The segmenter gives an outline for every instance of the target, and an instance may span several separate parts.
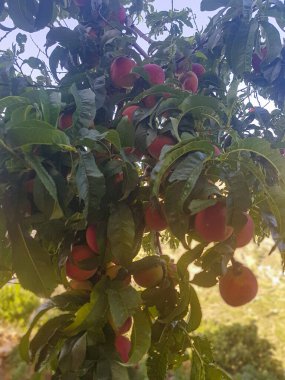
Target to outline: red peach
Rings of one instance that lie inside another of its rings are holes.
[[[158,135],[147,148],[149,154],[154,158],[158,160],[159,159],[162,148],[166,145],[175,145],[175,142],[173,138],[165,135]]]
[[[66,262],[66,272],[67,276],[74,280],[81,281],[82,281],[86,280],[90,278],[96,273],[97,269],[98,268],[89,269],[91,270],[81,269],[78,265],[80,262],[88,259],[92,259],[95,255],[95,254],[88,246],[82,245],[77,245],[79,246],[74,246]]]
[[[126,107],[122,113],[122,116],[127,116],[130,123],[133,121],[134,114],[139,108],[140,110],[140,107],[136,105],[131,105],[133,106]]]
[[[254,231],[254,224],[253,220],[249,214],[245,214],[247,218],[247,221],[240,231],[236,234],[236,247],[238,248],[242,247],[246,245],[250,242],[253,237]]]
[[[206,71],[203,65],[202,65],[198,63],[193,63],[192,66],[192,71],[196,74],[198,78],[202,76]]]
[[[130,88],[133,86],[137,76],[136,74],[131,72],[134,67],[136,66],[136,62],[130,58],[126,57],[118,57],[112,62],[110,70],[111,79],[115,86],[119,87],[120,88]]]
[[[241,306],[249,302],[254,299],[257,293],[258,289],[258,285],[256,277],[250,269],[238,263],[239,267],[229,267],[225,275],[220,278],[219,285],[219,289],[221,296],[226,303],[231,306],[236,307]]]
[[[147,72],[149,81],[151,85],[154,85],[163,84],[165,80],[165,75],[164,71],[159,65],[153,64],[147,64],[143,66],[144,70]]]

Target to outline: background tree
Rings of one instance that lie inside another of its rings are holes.
[[[208,342],[195,334],[202,317],[201,308],[193,285],[209,287],[219,284],[222,298],[231,306],[243,305],[255,297],[258,287],[255,275],[234,257],[235,249],[247,245],[253,237],[259,242],[271,233],[281,254],[284,266],[285,205],[284,178],[284,79],[283,50],[277,25],[283,30],[285,5],[278,1],[201,1],[201,10],[218,10],[205,30],[186,38],[182,35],[184,26],[192,27],[193,17],[190,9],[155,12],[149,1],[66,0],[2,1],[0,5],[2,19],[11,18],[19,32],[13,49],[2,52],[0,70],[1,148],[0,152],[1,286],[15,275],[23,287],[46,299],[36,315],[19,348],[25,360],[33,360],[39,373],[48,367],[52,370],[54,379],[128,379],[128,367],[136,364],[147,354],[148,379],[164,379],[168,369],[180,366],[191,349],[192,379],[225,379],[229,376],[214,363]],[[49,55],[49,67],[37,57],[21,61],[26,39],[24,32],[32,33],[48,26],[45,48]],[[162,252],[161,239],[172,245],[182,244],[186,252],[174,262]],[[261,107],[252,107],[251,96],[263,96],[274,102],[277,108],[271,113]],[[23,63],[42,72],[37,78],[23,74]],[[136,25],[144,14],[149,32],[146,36]],[[78,25],[72,30],[64,25],[66,18],[78,19]],[[39,320],[46,312],[50,319],[34,332]],[[54,290],[60,283],[66,290],[54,296]],[[200,271],[193,275],[187,268],[192,264]],[[141,46],[140,38],[149,44],[147,53]],[[9,33],[10,29],[2,23],[0,27]],[[162,34],[163,40],[154,39]]]

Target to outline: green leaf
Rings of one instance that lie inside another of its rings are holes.
[[[21,339],[19,346],[19,351],[22,358],[24,360],[27,362],[30,360],[29,351],[29,340],[33,329],[39,320],[46,312],[54,307],[54,305],[51,301],[47,301],[47,302],[41,305],[37,310],[30,325],[28,330],[24,336]]]
[[[285,25],[285,10],[283,6],[283,4],[276,4],[276,6],[268,9],[264,10],[264,15],[268,17],[274,17],[279,27],[284,31]]]
[[[131,380],[129,376],[127,367],[122,366],[121,364],[115,361],[110,362],[112,376],[112,380]],[[101,380],[104,380],[102,377]],[[98,380],[100,380],[99,378]]]
[[[132,287],[128,286],[128,287],[121,288],[117,290],[113,289],[108,289],[107,291],[109,306],[113,321],[116,327],[121,327],[127,319],[129,317],[133,315],[138,308],[141,303],[141,299],[139,293]]]
[[[152,194],[157,197],[159,196],[159,191],[161,182],[164,177],[173,164],[180,158],[187,153],[194,151],[200,151],[205,152],[209,154],[213,152],[213,146],[209,142],[205,141],[200,141],[189,139],[177,144],[165,154],[163,160],[158,162],[154,168],[152,174],[154,181],[152,188]]]
[[[180,116],[180,121],[187,113],[191,113],[194,118],[198,120],[199,124],[206,119],[210,119],[214,121],[220,128],[223,128],[223,116],[226,112],[226,108],[225,108],[224,104],[217,99],[213,97],[206,96],[200,95],[189,95],[182,103],[179,108],[183,112]]]
[[[53,1],[47,0],[40,0],[38,10],[35,21],[35,26],[36,30],[38,30],[42,29],[48,25],[50,23],[51,23],[54,17],[55,8],[55,4]]]
[[[110,243],[112,255],[117,259],[120,264],[128,266],[133,258],[133,250],[135,238],[135,225],[132,213],[130,209],[125,203],[121,203],[112,206],[110,216],[108,222],[107,237]]]
[[[231,44],[231,57],[230,61],[233,72],[238,75],[241,75],[246,72],[250,72],[252,67],[252,54],[255,42],[258,29],[258,22],[255,18],[248,23],[247,21],[242,21],[239,25],[239,27],[235,35],[234,41],[228,41],[228,44]]]
[[[117,131],[115,130],[110,130],[102,135],[105,139],[111,143],[118,151],[120,151],[122,146],[121,145],[120,137]]]
[[[19,28],[27,32],[31,33],[35,31],[34,20],[34,16],[31,12],[29,8],[29,1],[27,0],[9,0],[8,6],[8,12],[15,25]]]
[[[133,317],[133,325],[131,337],[131,343],[132,341],[129,363],[135,364],[139,362],[144,356],[148,351],[151,344],[151,325],[149,317],[146,311],[138,310],[136,314]]]
[[[190,203],[188,208],[191,212],[191,215],[194,215],[203,210],[215,204],[216,203],[216,199],[193,199]]]
[[[189,278],[188,266],[196,260],[202,255],[204,248],[204,244],[200,244],[191,250],[185,252],[180,258],[177,263],[177,270],[179,275],[182,279],[186,278],[187,281]]]
[[[70,319],[71,314],[63,314],[50,319],[42,326],[39,329],[33,338],[30,343],[30,356],[33,361],[38,351],[42,349],[47,343],[52,336],[54,335],[57,330],[61,328],[66,324],[67,324]]]
[[[49,254],[36,240],[29,236],[25,236],[20,225],[16,223],[13,226],[9,225],[8,228],[9,237],[11,241],[13,260],[13,268],[15,271],[22,287],[29,290],[42,297],[48,297],[57,285],[57,281],[55,273]]]
[[[135,136],[135,129],[133,125],[129,121],[127,117],[126,116],[122,118],[121,119],[116,129],[119,135],[122,147],[132,147],[134,146]]]
[[[197,329],[200,325],[202,318],[202,312],[200,303],[197,294],[195,290],[191,285],[190,287],[190,312],[188,317],[187,328],[187,332],[191,332]]]
[[[33,189],[33,201],[38,210],[42,212],[47,220],[60,219],[64,216],[61,208],[58,201],[55,201],[51,196],[47,190],[38,176],[36,176],[34,180]]]
[[[43,120],[53,126],[56,126],[57,121],[61,108],[61,93],[56,91],[49,91],[39,90],[37,93],[38,98],[40,101],[41,107],[43,114]]]
[[[62,62],[68,58],[68,53],[69,55],[68,49],[65,48],[60,46],[56,46],[54,50],[52,52],[49,57],[49,66],[52,74],[54,78],[58,81],[59,81],[59,79],[57,75],[57,68],[60,62]]]
[[[137,170],[133,165],[126,161],[124,164],[123,169],[123,195],[121,199],[122,200],[126,199],[130,194],[137,186],[139,182],[139,178]]]
[[[232,172],[228,175],[229,193],[227,200],[228,200],[228,208],[230,216],[229,219],[228,224],[234,227],[237,231],[243,227],[244,223],[244,217],[243,212],[247,212],[251,205],[251,196],[249,188],[244,174],[240,171],[237,172]]]
[[[201,1],[200,10],[203,11],[213,11],[221,7],[225,7],[229,5],[230,1],[231,0],[203,0]]]
[[[201,174],[204,166],[204,164],[208,159],[209,158],[205,155],[200,153],[200,152],[197,152],[189,154],[188,170],[191,166],[191,168],[187,174],[187,178],[186,180],[179,198],[178,207],[181,213],[183,213],[184,208],[186,200],[188,199],[190,195],[193,190],[195,185]]]
[[[169,323],[177,319],[178,319],[187,312],[189,305],[191,294],[190,285],[187,283],[180,282],[179,284],[180,292],[180,298],[178,302],[177,301],[177,306],[167,315],[168,316],[159,320],[163,323]]]
[[[204,364],[199,354],[195,351],[193,351],[192,354],[191,369],[190,380],[207,380],[205,371]]]
[[[57,145],[65,149],[71,145],[67,136],[64,132],[57,130],[51,125],[45,122],[38,120],[30,120],[28,121],[24,121],[19,124],[14,124],[7,132],[7,138],[11,143],[14,146],[18,147],[37,144],[40,145]]]
[[[21,106],[28,105],[29,103],[28,99],[24,98],[25,97],[13,96],[9,96],[1,99],[0,100],[0,110],[1,112],[5,111],[3,110],[8,108],[9,110],[12,106],[12,109],[16,109]]]
[[[245,139],[240,140],[235,144],[232,145],[227,153],[231,154],[240,151],[248,151],[256,154],[265,158],[272,166],[277,172],[282,182],[285,183],[285,174],[284,157],[281,156],[278,149],[272,149],[270,143],[264,139],[257,138],[253,137],[250,137]]]
[[[232,377],[229,375],[223,370],[214,364],[208,364],[205,366],[206,374],[206,379],[209,380],[232,380]]]
[[[84,213],[86,216],[100,208],[102,198],[105,193],[105,180],[104,176],[97,166],[94,156],[91,152],[79,152],[79,162],[77,171],[76,176],[76,181],[80,199],[84,202]]]
[[[207,288],[212,287],[218,283],[216,282],[218,282],[216,273],[209,271],[203,271],[196,274],[195,275],[191,281],[191,283],[198,286]]]
[[[42,164],[41,160],[38,156],[27,154],[26,153],[25,158],[28,163],[35,171],[38,177],[52,198],[57,202],[58,202],[57,193],[57,189],[54,181]]]
[[[166,350],[164,351],[151,350],[148,357],[147,362],[147,371],[148,379],[151,380],[165,380],[167,372],[168,364],[168,354]]]
[[[71,356],[72,364],[70,369],[73,371],[78,371],[80,367],[81,367],[85,360],[87,349],[87,336],[85,332],[84,334],[79,337],[75,342],[73,345],[71,352]]]
[[[271,62],[280,55],[281,49],[282,49],[282,45],[279,32],[276,27],[267,21],[261,21],[260,24],[261,25],[266,37],[266,43],[267,53],[265,58],[264,63],[267,64]]]
[[[30,105],[26,105],[24,106],[20,106],[18,107],[12,112],[11,117],[11,124],[14,123],[18,123],[24,121],[25,121],[30,118],[35,118],[35,115],[33,115],[34,107],[35,106]]]
[[[70,89],[71,93],[74,97],[76,105],[76,109],[74,117],[76,124],[76,128],[80,129],[81,128],[88,128],[92,124],[94,119],[96,115],[96,107],[95,94],[91,88],[80,90],[76,87],[76,84],[73,84]]]
[[[94,287],[91,293],[91,298],[89,303],[85,303],[82,307],[79,308],[75,315],[74,321],[68,326],[64,329],[64,333],[69,336],[74,336],[80,332],[92,327],[97,329],[102,328],[106,321],[106,317],[108,309],[108,302],[107,297],[105,291],[105,279],[103,279]]]
[[[177,206],[177,199],[179,199],[182,192],[184,188],[185,182],[177,182],[167,187],[165,198],[165,213],[169,228],[174,235],[182,242],[185,240],[185,236],[189,229],[189,216],[180,210]]]

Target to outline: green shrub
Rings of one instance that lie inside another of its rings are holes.
[[[222,326],[214,332],[207,334],[213,345],[214,358],[218,365],[225,369],[228,373],[232,375],[234,380],[285,380],[285,372],[281,362],[275,359],[273,353],[274,348],[271,343],[267,340],[259,337],[257,327],[253,322],[247,325],[235,324],[228,326]]]
[[[17,284],[9,284],[0,289],[0,321],[5,322],[12,323],[20,327],[26,326],[27,321],[31,314],[39,305],[39,299],[30,292],[23,289]]]

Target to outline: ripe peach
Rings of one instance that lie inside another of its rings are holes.
[[[198,78],[196,74],[194,72],[190,71],[184,75],[183,76],[182,83],[182,87],[183,89],[191,92],[196,93],[198,89]]]
[[[146,288],[154,287],[158,285],[163,279],[164,275],[163,269],[161,265],[156,265],[140,271],[134,273],[133,277],[135,282],[140,286]]]
[[[117,335],[115,339],[115,348],[120,358],[123,363],[127,363],[129,359],[129,355],[131,348],[131,341],[126,337],[121,335]]]
[[[112,62],[110,70],[111,79],[114,85],[120,88],[130,88],[133,86],[137,76],[136,74],[131,72],[134,67],[136,66],[136,62],[130,58],[126,57],[118,57]]]
[[[260,53],[253,53],[252,58],[252,66],[255,72],[259,73],[261,70],[261,65],[262,61],[266,58],[267,52],[267,47],[262,47],[260,51]]]
[[[121,24],[124,24],[126,19],[126,11],[125,9],[121,4],[119,8],[118,19]]]
[[[221,202],[217,202],[216,204],[205,209],[196,214],[194,227],[197,234],[207,242],[223,241],[227,239],[231,235],[233,231],[232,227],[227,226],[227,213],[226,206]]]
[[[164,216],[161,211],[157,208],[153,207],[150,202],[146,207],[145,210],[145,221],[147,226],[152,230],[157,231],[161,231],[167,228],[167,222]]]
[[[144,69],[148,75],[148,78],[151,85],[154,85],[163,84],[165,80],[165,75],[164,71],[159,65],[153,64],[147,64],[143,66]]]
[[[115,184],[119,184],[123,182],[124,176],[123,172],[118,172],[120,173],[116,173],[114,177],[114,182]]]
[[[124,109],[123,113],[122,111],[122,116],[126,116],[128,117],[128,121],[131,123],[132,123],[135,111],[136,112],[139,108],[140,110],[140,107],[136,105],[131,105],[133,106],[130,106]]]
[[[258,285],[256,277],[250,269],[239,263],[237,267],[232,266],[228,268],[226,274],[220,278],[219,285],[219,289],[221,296],[225,302],[229,305],[234,307],[241,306],[249,302],[254,299],[257,293],[258,289]]]
[[[143,103],[146,108],[152,108],[156,105],[157,101],[156,96],[152,95],[149,95],[142,99],[142,101]]]
[[[86,241],[88,245],[91,250],[97,253],[99,252],[99,248],[97,240],[97,230],[95,225],[89,225],[86,230]]]
[[[236,235],[236,247],[238,248],[242,247],[246,245],[250,242],[253,237],[254,231],[254,223],[250,215],[249,214],[245,214],[247,218],[247,222],[246,223],[242,228]]]
[[[78,266],[76,265],[78,264],[82,261],[93,258],[95,254],[94,253],[88,246],[82,245],[77,245],[79,246],[74,246],[66,262],[66,272],[67,276],[74,280],[81,281],[82,281],[86,280],[90,278],[96,273],[97,269],[98,268],[89,269],[91,270],[82,269]]]
[[[117,13],[114,12],[116,11],[111,12],[110,16],[110,20],[116,21],[123,25],[125,23],[126,19],[126,11],[124,7],[120,4],[119,9]]]
[[[202,76],[206,71],[203,65],[202,65],[198,63],[193,63],[192,66],[192,70],[196,75],[198,78]]]
[[[158,135],[147,148],[149,154],[154,158],[158,160],[162,149],[165,145],[175,145],[175,142],[173,138],[165,135]]]
[[[122,335],[127,333],[130,329],[132,325],[132,318],[130,317],[128,317],[124,323],[118,329],[115,325],[113,319],[111,315],[109,315],[109,322],[112,328],[117,335]]]
[[[93,287],[93,284],[89,281],[83,281],[71,280],[69,283],[70,288],[74,290],[82,290],[91,291]]]
[[[221,154],[221,150],[215,145],[213,145],[214,149],[214,154],[215,156],[219,156]]]
[[[58,123],[59,127],[61,130],[65,130],[71,128],[73,123],[72,114],[72,112],[68,112],[66,113],[62,113],[59,118]]]

